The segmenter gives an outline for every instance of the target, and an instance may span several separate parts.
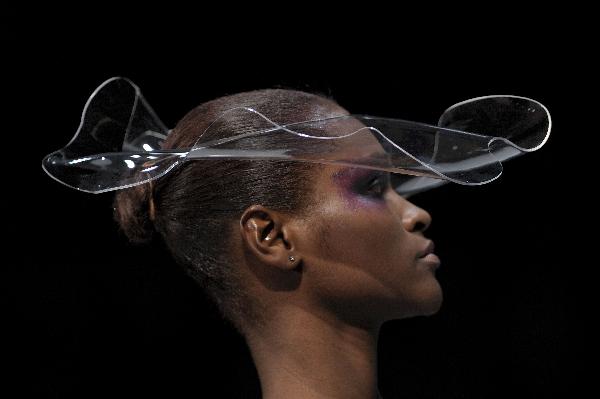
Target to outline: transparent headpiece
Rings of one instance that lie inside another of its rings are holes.
[[[68,144],[43,158],[42,167],[51,177],[68,186],[85,192],[98,193],[130,187],[161,178],[187,161],[219,159],[283,160],[341,165],[390,171],[394,189],[404,197],[450,182],[466,185],[480,185],[496,180],[502,173],[502,161],[541,148],[548,139],[551,128],[550,114],[545,106],[533,99],[509,95],[494,95],[475,98],[455,104],[443,112],[436,126],[418,122],[356,114],[337,115],[322,119],[280,124],[276,116],[262,114],[261,110],[248,107],[233,108],[217,117],[190,148],[175,148],[163,149],[162,145],[170,131],[155,114],[135,84],[126,78],[116,77],[103,82],[92,94],[85,105],[78,130]],[[270,135],[277,135],[275,140],[261,140]]]

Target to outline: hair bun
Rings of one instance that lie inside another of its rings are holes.
[[[152,197],[152,185],[147,183],[121,190],[116,194],[113,202],[114,218],[120,229],[131,243],[142,244],[151,241],[155,230],[153,221],[154,217],[154,203]]]

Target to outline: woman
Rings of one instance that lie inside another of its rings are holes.
[[[163,241],[175,260],[195,279],[214,301],[225,319],[232,323],[247,342],[258,372],[263,398],[378,398],[377,371],[377,344],[380,327],[387,320],[434,314],[441,308],[443,294],[434,272],[441,263],[433,253],[433,242],[423,235],[432,220],[430,214],[412,203],[395,191],[390,171],[329,163],[263,159],[199,159],[169,170],[158,178],[120,190],[114,198],[115,219],[130,241],[138,243],[148,242],[155,234]],[[275,120],[281,125],[338,117],[350,114],[332,99],[295,90],[267,89],[229,95],[200,105],[183,117],[162,143],[162,150],[194,147],[199,137],[206,141],[263,128],[264,120],[252,112],[229,112],[236,109],[256,111]],[[389,154],[375,135],[356,135],[351,146],[340,146],[335,149],[338,158],[385,157]],[[280,148],[285,137],[276,135],[260,135],[252,139],[252,148]],[[347,118],[341,124],[351,132],[365,126],[354,118]],[[339,146],[338,140],[323,140],[319,148]],[[325,134],[335,136],[338,129],[328,129]],[[45,169],[51,173],[50,161],[45,163]],[[69,164],[87,160],[82,158]]]

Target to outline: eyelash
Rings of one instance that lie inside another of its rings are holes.
[[[386,186],[383,185],[381,180],[381,176],[379,177],[377,177],[374,179],[369,183],[367,191],[370,192],[374,191],[371,189],[376,186],[382,187],[383,191],[374,195],[377,197],[381,197],[384,194]]]

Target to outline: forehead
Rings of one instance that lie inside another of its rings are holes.
[[[389,158],[389,155],[378,140],[383,140],[379,132],[371,129],[361,121],[355,118],[351,118],[343,121],[339,129],[340,134],[344,135],[356,132],[346,137],[336,140],[337,149],[336,150],[336,159],[347,160],[351,163],[354,162],[361,163],[361,160],[365,161],[374,157],[381,158]],[[340,169],[345,169],[350,166],[341,165],[333,167]]]
[[[360,164],[368,163],[368,160],[373,158],[386,159],[390,159],[390,154],[386,152],[375,135],[379,134],[369,129],[360,121],[356,119],[349,119],[342,122],[336,130],[335,135],[343,135],[360,130],[360,131],[347,137],[336,139],[335,142],[336,149],[334,159],[348,164],[322,164],[319,183],[324,185],[333,183],[339,177],[351,174],[353,175],[369,173],[372,169],[351,165],[355,162]]]
[[[332,137],[340,137],[332,141],[335,147],[335,155],[336,159],[358,159],[365,158],[374,153],[385,154],[385,150],[381,145],[379,140],[385,140],[379,132],[371,128],[360,120],[352,116],[348,116],[326,122],[323,129],[327,132],[324,135]]]

